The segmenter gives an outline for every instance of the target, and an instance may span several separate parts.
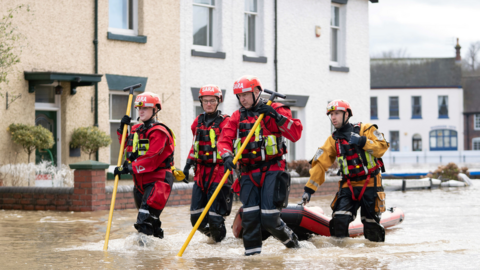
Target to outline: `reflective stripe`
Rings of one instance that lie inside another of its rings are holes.
[[[289,238],[288,240],[287,240],[283,242],[281,242],[285,245],[291,241]]]
[[[370,219],[365,217],[361,217],[361,220],[365,220],[366,222],[373,223],[377,223],[374,219]]]
[[[260,246],[259,248],[247,249],[245,250],[245,254],[249,254],[259,252],[261,252],[261,248],[262,249]]]
[[[214,212],[209,211],[208,214],[212,216],[220,216],[220,217],[222,216]]]
[[[242,89],[242,92],[245,92],[252,91],[252,88],[250,87],[248,88],[246,88]]]
[[[289,120],[289,125],[288,123],[287,129],[290,129],[293,123],[293,121],[291,120]]]
[[[279,130],[283,132],[286,131],[280,127],[279,126]]]
[[[317,183],[310,179],[309,179],[308,183],[318,188],[319,186]]]
[[[144,209],[139,209],[139,212],[142,213],[150,214],[150,212],[148,210]]]
[[[262,208],[261,213],[270,214],[275,213],[279,213],[281,212],[277,209],[267,210],[268,209],[263,209]]]
[[[338,106],[334,109],[339,110],[344,110],[345,112],[345,107],[340,107]]]
[[[260,210],[260,207],[258,206],[254,206],[252,207],[244,208],[243,211],[244,213],[247,212]]]
[[[204,209],[204,208],[196,210],[191,210],[190,212],[191,214],[195,214],[202,213]]]
[[[152,215],[151,217],[156,220],[158,220],[158,217],[156,217]]]
[[[341,215],[348,215],[352,216],[352,213],[349,211],[335,211],[332,215],[332,217],[338,214]]]
[[[190,154],[190,157],[195,158],[195,155],[194,154]]]

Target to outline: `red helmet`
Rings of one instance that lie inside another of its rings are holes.
[[[162,108],[160,99],[158,95],[150,92],[145,92],[143,93],[138,95],[135,100],[135,107],[157,107],[160,111]]]
[[[338,100],[334,100],[327,104],[327,117],[330,113],[331,112],[336,110],[345,111],[343,112],[347,111],[349,112],[349,116],[353,116],[352,112],[351,107],[348,101],[344,100],[336,99]]]
[[[235,81],[233,89],[235,95],[248,92],[253,92],[251,93],[255,92],[253,91],[255,87],[259,87],[261,92],[262,90],[263,92],[263,88],[261,84],[259,79],[257,77],[249,75],[245,75]]]
[[[204,96],[214,96],[218,98],[219,99],[219,103],[222,103],[223,101],[223,97],[222,92],[218,86],[214,85],[206,85],[202,87],[201,86],[199,93],[199,98],[201,98]]]

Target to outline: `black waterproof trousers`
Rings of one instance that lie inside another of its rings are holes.
[[[332,219],[329,224],[331,236],[338,237],[348,237],[349,233],[348,229],[349,225],[355,218],[359,207],[361,208],[361,220],[364,226],[364,235],[366,239],[376,242],[385,242],[385,232],[384,228],[380,223],[381,213],[375,213],[375,201],[377,194],[377,187],[367,187],[360,201],[353,201],[351,190],[348,188],[341,188],[332,214]],[[362,187],[352,187],[356,198],[360,195]]]
[[[161,222],[159,218],[160,215],[163,210],[159,210],[152,207],[147,204],[147,201],[151,195],[155,182],[154,182],[143,185],[144,192],[143,194],[135,187],[133,191],[134,198],[136,206],[138,210],[137,220],[134,226],[138,232],[143,233],[147,235],[154,235],[154,236],[162,239],[164,235],[163,229],[161,227]],[[164,182],[169,184],[172,189],[173,183],[173,175],[167,171]]]
[[[225,219],[221,212],[219,210],[219,196],[213,201],[213,202],[207,214],[201,223],[198,229],[199,231],[207,236],[212,238],[216,242],[220,242],[225,238],[226,234],[226,229],[224,221]],[[191,204],[190,208],[191,218],[190,217],[192,226],[194,226],[201,215],[205,208],[205,207],[215,191],[219,183],[212,183],[209,189],[208,186],[209,181],[205,181],[205,185],[204,189],[206,192],[203,191],[196,181],[195,183],[192,192]]]
[[[240,180],[241,189],[240,194],[240,199],[243,205],[242,223],[243,233],[243,241],[245,249],[245,255],[251,255],[261,253],[262,245],[262,227],[277,239],[281,241],[286,247],[297,247],[298,243],[296,235],[293,232],[283,221],[280,217],[281,208],[277,208],[274,204],[274,189],[277,176],[281,171],[267,171],[264,182],[262,187],[258,187],[253,183],[248,175],[242,176]],[[261,180],[261,173],[256,173],[251,175],[254,181],[260,184]]]

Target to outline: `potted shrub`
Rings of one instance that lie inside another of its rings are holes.
[[[30,163],[30,158],[32,153],[37,149],[50,149],[54,143],[54,139],[52,133],[47,129],[41,126],[36,126],[20,124],[11,123],[7,129],[11,136],[13,142],[22,146],[23,150],[28,154],[28,163]]]
[[[92,154],[102,147],[106,147],[110,145],[111,141],[110,136],[96,127],[81,127],[75,129],[72,135],[70,146],[71,148],[75,148],[80,147],[82,151],[88,154],[90,160]]]

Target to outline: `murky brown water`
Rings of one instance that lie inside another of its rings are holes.
[[[480,256],[480,181],[474,181],[475,185],[469,188],[448,188],[432,190],[387,193],[387,205],[401,207],[407,216],[402,224],[387,230],[386,243],[372,243],[361,237],[338,241],[328,237],[316,236],[312,240],[300,242],[302,248],[295,250],[286,249],[281,243],[271,238],[266,241],[261,255],[249,257],[243,256],[244,249],[241,240],[233,237],[230,229],[225,240],[219,244],[213,244],[205,237],[197,232],[181,258],[175,257],[191,230],[188,206],[168,207],[162,215],[165,239],[148,238],[146,248],[138,245],[138,237],[132,225],[136,217],[136,210],[115,211],[108,252],[102,251],[108,216],[108,211],[83,213],[40,211],[10,211],[0,210],[0,269],[53,269],[65,268],[122,269],[150,268],[163,269],[331,269],[335,268],[360,269],[477,269]],[[328,206],[332,197],[313,198],[311,205],[323,207],[327,215],[332,214]],[[233,213],[227,220],[229,229],[234,218]],[[239,208],[241,204],[235,203],[234,210]],[[299,199],[293,198],[291,204]]]

